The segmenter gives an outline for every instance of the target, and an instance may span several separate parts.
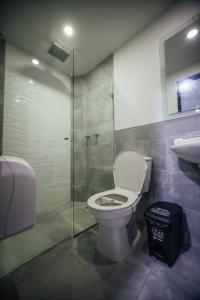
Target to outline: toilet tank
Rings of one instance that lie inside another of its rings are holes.
[[[32,168],[27,162],[22,159],[16,157],[6,156],[0,156],[0,240],[14,234],[22,231],[33,226],[36,221],[36,184],[35,175]]]
[[[149,191],[151,176],[152,160],[152,158],[148,157],[144,157],[144,158],[146,162],[148,167],[147,169],[145,178],[142,190],[142,193],[145,193]]]

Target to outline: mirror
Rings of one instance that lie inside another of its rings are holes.
[[[165,104],[165,110],[169,116],[170,115],[183,113],[187,114],[198,113],[200,112],[200,15],[194,17],[191,21],[180,30],[168,38],[163,41],[162,45],[163,63],[162,68],[164,77],[163,92]]]

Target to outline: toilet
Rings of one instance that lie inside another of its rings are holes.
[[[105,191],[92,196],[87,200],[89,211],[99,224],[98,241],[97,247],[98,251],[108,258],[114,261],[120,261],[131,253],[132,246],[129,241],[127,231],[127,225],[135,212],[143,193],[147,192],[149,189],[151,174],[151,165],[152,159],[148,157],[144,157],[136,151],[126,151],[121,153],[116,157],[113,168],[113,174],[115,187],[114,189]]]

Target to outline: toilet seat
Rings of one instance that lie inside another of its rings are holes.
[[[123,210],[131,207],[136,206],[136,205],[140,199],[140,196],[132,191],[127,190],[118,188],[114,188],[116,189],[109,190],[96,194],[92,196],[88,199],[88,206],[94,210],[99,211],[109,212]],[[117,195],[128,198],[127,199],[126,202],[122,202],[120,205],[116,203],[116,205],[110,206],[105,206],[101,205],[96,202],[99,198],[104,197],[108,197],[106,198],[112,199],[112,195]]]
[[[115,187],[118,188],[130,191],[130,189],[134,193],[136,193],[141,194],[148,167],[147,163],[143,156],[141,156],[138,152],[132,151],[126,151],[118,154],[115,160],[113,167],[113,175]]]
[[[119,153],[115,160],[113,168],[113,174],[115,187],[114,189],[105,191],[94,195],[89,198],[87,202],[88,204],[89,210],[95,212],[104,216],[112,213],[112,219],[114,216],[114,214],[127,215],[136,210],[136,206],[140,199],[142,194],[142,189],[144,181],[148,167],[145,159],[138,153],[134,151],[124,151],[126,152]],[[121,199],[113,196],[122,196]],[[125,198],[125,200],[122,199]]]

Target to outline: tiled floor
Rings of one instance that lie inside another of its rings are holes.
[[[0,277],[1,277],[7,274],[33,258],[39,255],[43,252],[57,244],[68,237],[72,236],[72,214],[71,207],[68,207],[68,209],[61,211],[52,210],[50,211],[42,211],[37,214],[37,223],[31,228],[25,231],[1,241],[0,242]],[[74,230],[76,234],[95,224],[95,220],[93,216],[89,213],[85,202],[74,202]]]
[[[87,206],[87,202],[83,202],[75,201],[74,204],[74,233],[75,235],[94,225],[96,222],[95,218],[90,214]]]
[[[62,211],[51,210],[47,211],[42,211],[37,214],[37,223],[31,228],[1,241],[0,242],[0,277],[1,277],[20,266],[26,262],[39,255],[46,250],[54,246],[63,240],[71,236],[72,231],[71,212],[70,207],[68,210]]]
[[[114,263],[101,256],[96,250],[96,235],[94,229],[81,235],[73,240],[66,240],[51,250],[43,254],[11,274],[5,281],[11,292],[13,284],[17,287],[19,294],[20,300],[97,300],[158,300],[200,300],[200,244],[194,243],[190,250],[181,255],[172,268],[169,267],[153,258],[148,255],[146,245],[142,239],[134,252],[128,257],[120,263]],[[14,296],[11,298],[5,298],[15,300]]]

